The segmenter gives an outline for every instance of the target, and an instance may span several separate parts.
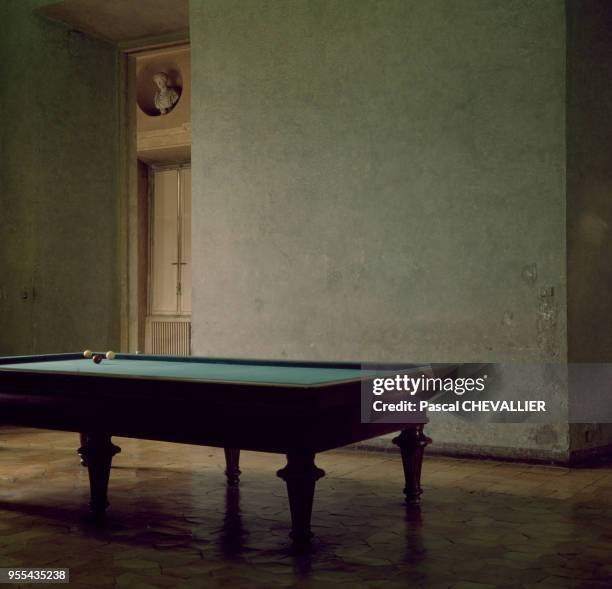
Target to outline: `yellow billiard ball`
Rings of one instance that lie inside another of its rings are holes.
[[[107,351],[106,355],[106,359],[111,360],[113,360],[115,357],[115,352],[111,351]]]
[[[94,353],[90,350],[88,349],[83,352],[83,356],[86,358],[92,358],[93,354]]]

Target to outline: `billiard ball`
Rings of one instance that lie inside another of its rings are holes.
[[[103,358],[104,357],[100,354],[97,354],[93,355],[93,362],[97,364],[101,363]]]
[[[90,350],[88,349],[83,352],[83,356],[86,358],[92,358],[93,354],[94,353]]]
[[[116,355],[115,352],[111,351],[107,351],[106,354],[106,359],[111,360],[113,360],[114,359]]]

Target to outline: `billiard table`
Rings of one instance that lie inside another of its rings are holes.
[[[225,449],[228,485],[239,485],[239,450],[250,450],[286,454],[288,464],[277,473],[286,483],[292,522],[291,537],[295,543],[307,544],[311,536],[310,527],[315,484],[326,473],[315,465],[316,453],[401,430],[392,442],[400,448],[405,476],[404,493],[409,504],[417,504],[421,494],[420,477],[424,448],[432,441],[423,434],[423,424],[361,423],[361,387],[374,377],[374,372],[363,369],[361,364],[249,360],[117,354],[112,360],[104,359],[98,364],[78,353],[0,358],[0,423],[83,433],[84,443],[78,451],[87,463],[90,485],[90,508],[95,517],[102,518],[108,506],[107,494],[112,458],[120,449],[110,441],[112,436],[118,436],[220,447]]]

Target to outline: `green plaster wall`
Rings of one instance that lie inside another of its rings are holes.
[[[612,362],[612,75],[612,4],[606,0],[569,0],[568,5],[567,145],[568,321],[568,357],[571,362]],[[612,447],[612,424],[571,424],[571,448],[574,453],[587,453],[598,447]],[[599,367],[602,383],[609,377],[608,370]],[[581,391],[571,390],[570,394],[579,395]]]
[[[117,347],[119,339],[119,304],[118,103],[118,58],[114,48],[49,22],[33,14],[32,10],[46,2],[31,0],[3,0],[0,6],[0,49],[3,83],[0,87],[1,112],[0,215],[0,355],[76,350],[88,347],[104,349]]]
[[[603,0],[574,1],[550,0],[284,0],[192,0],[194,289],[193,346],[196,354],[209,355],[409,361],[603,361],[612,355],[609,228],[612,222],[610,160],[612,154],[610,97],[610,6]],[[3,60],[0,191],[0,354],[10,354],[119,347],[121,227],[119,161],[127,138],[120,131],[120,71],[117,50],[31,14],[43,0],[5,0],[0,6],[0,50]],[[436,416],[428,429],[441,449],[518,457],[567,459],[570,452],[586,452],[611,442],[610,427],[582,425],[476,425]],[[545,389],[546,375],[533,370],[533,390]],[[549,393],[563,402],[568,391],[559,389]]]
[[[191,31],[193,79],[193,347],[195,354],[210,355],[409,361],[527,361],[566,359],[565,98],[565,4],[560,0],[517,1],[499,0],[289,0],[282,2],[215,0],[191,0]],[[477,426],[433,420],[430,430],[438,442],[496,448],[499,454],[566,457],[568,446],[568,425]]]
[[[569,359],[578,362],[612,362],[612,240],[610,236],[612,225],[612,77],[612,4],[604,0],[568,1],[568,205],[568,281]]]

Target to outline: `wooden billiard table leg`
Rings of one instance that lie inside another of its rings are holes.
[[[241,472],[239,468],[240,449],[230,448],[224,448],[226,464],[226,468],[225,473],[227,480],[229,486],[238,486]]]
[[[308,544],[312,536],[311,528],[310,528],[315,486],[318,479],[324,476],[325,472],[314,464],[314,453],[304,452],[287,453],[287,465],[276,473],[285,481],[287,486],[292,522],[292,530],[290,536],[296,545]]]
[[[104,516],[105,511],[109,504],[107,498],[108,483],[110,474],[110,470],[113,456],[121,451],[119,447],[111,443],[111,435],[96,433],[85,434],[85,444],[79,450],[79,454],[85,458],[89,472],[90,490],[90,508],[95,518],[100,518]]]
[[[415,505],[419,503],[422,490],[420,483],[422,464],[425,447],[433,441],[423,433],[424,424],[417,424],[409,428],[404,429],[399,435],[391,441],[400,448],[402,459],[405,478],[405,485],[404,492],[406,499],[406,503],[410,505]]]
[[[80,438],[80,444],[79,448],[76,453],[78,453],[80,458],[80,462],[83,467],[87,467],[87,461],[85,457],[81,452],[81,449],[85,446],[86,440],[86,434],[82,433],[79,434]]]

